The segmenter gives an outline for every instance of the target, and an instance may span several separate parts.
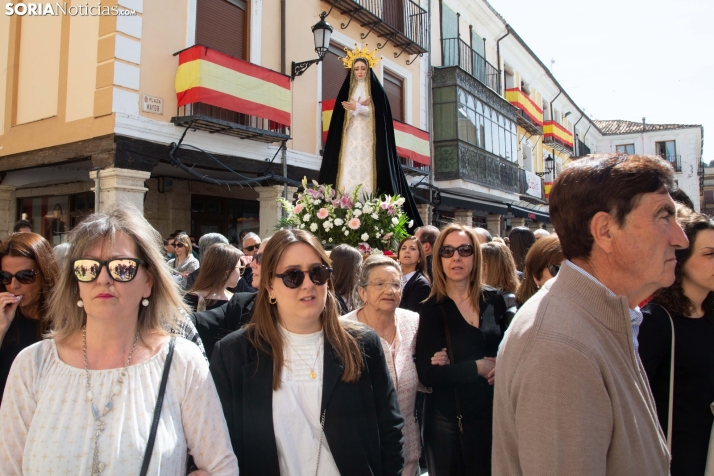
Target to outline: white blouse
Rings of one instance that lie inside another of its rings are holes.
[[[324,349],[323,331],[304,335],[292,333],[281,327],[284,339],[284,364],[282,372],[280,389],[273,392],[272,408],[274,429],[281,476],[314,475],[317,464],[318,447],[322,430],[320,413],[323,387]],[[339,476],[339,472],[323,433],[320,454],[318,476]],[[317,374],[313,380],[310,375],[312,370]]]
[[[48,338],[23,350],[13,363],[0,409],[0,475],[89,475],[91,466],[95,426],[90,403],[86,401],[86,371],[69,365],[60,360],[54,340]],[[189,447],[197,466],[213,475],[238,475],[237,461],[232,449],[221,405],[206,361],[196,345],[182,338],[177,338],[162,411],[148,474],[172,476],[185,473],[187,453]],[[101,475],[139,475],[152,421],[168,347],[168,338],[161,350],[148,360],[129,367],[120,394],[114,398],[114,408],[105,415],[105,429],[99,438],[99,461],[107,465]],[[103,409],[122,369],[90,370],[91,386],[96,406]]]

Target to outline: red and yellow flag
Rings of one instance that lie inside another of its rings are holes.
[[[543,129],[545,139],[546,138],[552,138],[565,145],[572,148],[573,144],[573,138],[572,133],[556,122],[554,121],[545,121]]]
[[[179,52],[179,66],[176,74],[175,85],[179,107],[194,103],[202,103],[244,114],[264,118],[286,126],[291,125],[291,86],[290,77],[248,62],[240,60],[203,46],[198,45]]]
[[[521,110],[535,123],[541,127],[543,124],[543,110],[533,102],[529,96],[524,93],[520,88],[511,88],[505,91],[505,99]]]
[[[429,133],[400,121],[394,120],[394,129],[397,152],[399,156],[426,165],[430,165]],[[336,99],[322,101],[322,133],[323,143],[326,142],[333,111],[336,101]]]

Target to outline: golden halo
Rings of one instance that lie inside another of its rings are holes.
[[[355,60],[359,58],[366,60],[370,68],[373,68],[382,58],[376,56],[378,49],[374,49],[374,51],[370,52],[366,43],[361,50],[355,42],[355,49],[350,51],[346,46],[344,49],[347,54],[346,58],[339,58],[344,64],[345,68],[351,69]]]

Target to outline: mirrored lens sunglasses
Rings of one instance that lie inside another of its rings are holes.
[[[290,269],[281,274],[276,274],[276,277],[281,279],[286,287],[291,289],[295,289],[299,287],[303,284],[305,278],[305,274],[307,274],[315,285],[321,286],[326,284],[330,277],[333,270],[325,265],[317,265],[312,267],[307,271],[303,271],[299,269]]]
[[[131,258],[124,258],[108,260],[103,260],[87,259],[81,258],[73,261],[73,269],[76,279],[81,282],[86,283],[96,280],[101,272],[102,267],[106,266],[110,276],[114,281],[123,282],[129,282],[135,278],[138,270],[139,265],[147,266],[147,263],[143,260]]]

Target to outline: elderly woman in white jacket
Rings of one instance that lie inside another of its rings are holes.
[[[342,319],[358,321],[374,329],[380,337],[385,354],[390,375],[397,391],[399,405],[406,423],[403,428],[405,468],[402,474],[406,476],[413,476],[417,474],[421,449],[418,424],[415,415],[415,406],[417,391],[429,392],[419,382],[413,357],[415,350],[419,317],[417,313],[400,308],[402,272],[399,264],[392,259],[383,255],[371,255],[363,264],[357,287],[363,306],[343,316]],[[449,363],[446,352],[442,351],[434,355],[431,362],[435,365],[445,365]]]

